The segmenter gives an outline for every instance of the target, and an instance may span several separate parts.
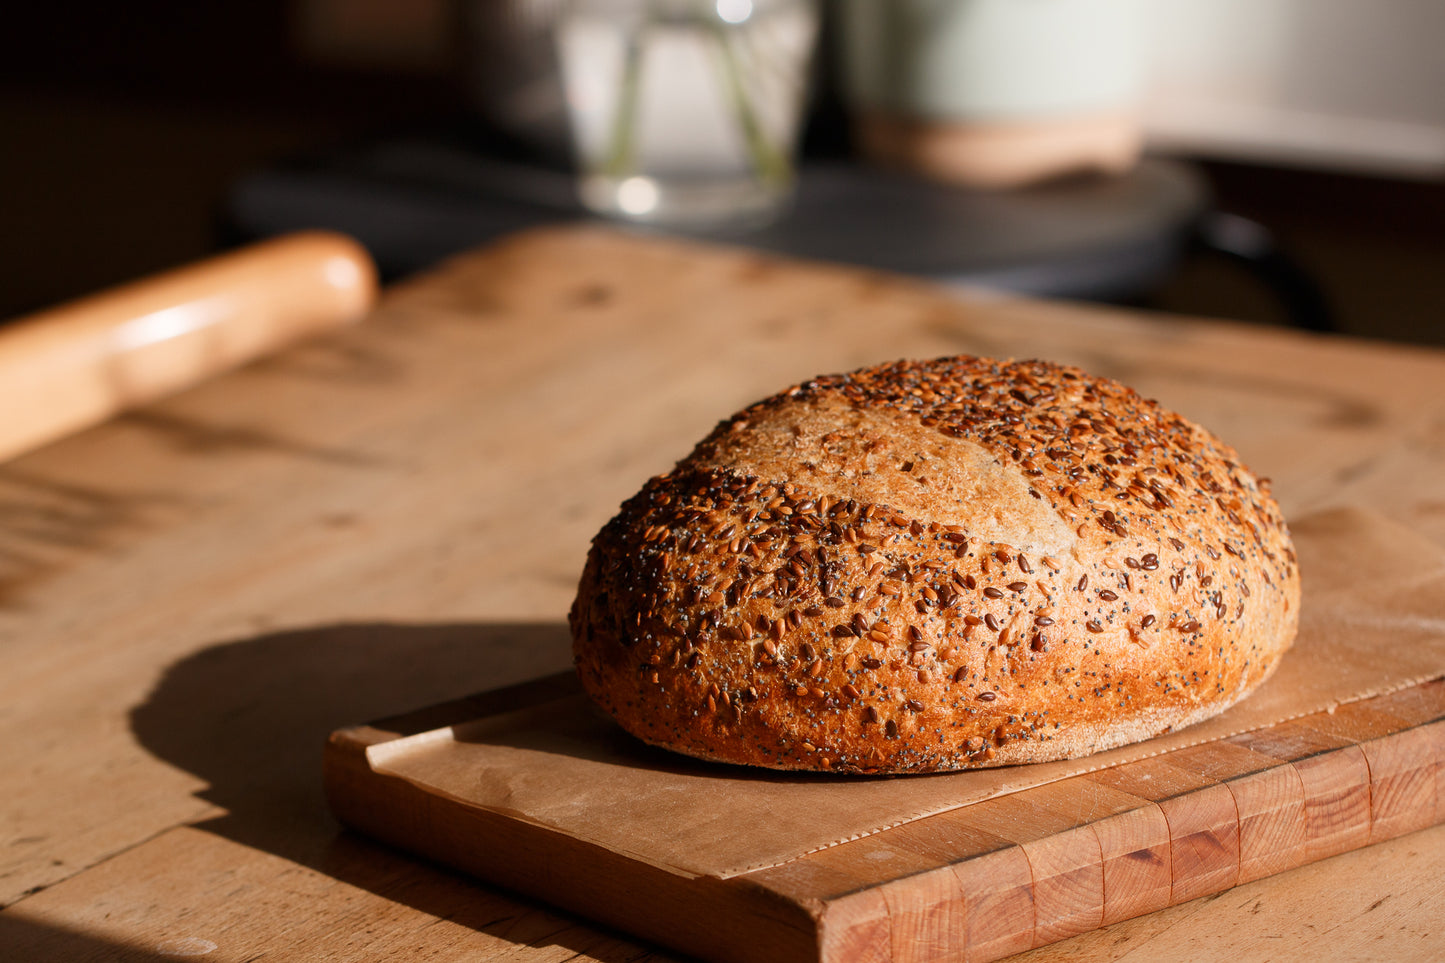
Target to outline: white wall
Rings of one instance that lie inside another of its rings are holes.
[[[1146,5],[1146,127],[1151,144],[1217,156],[1362,170],[1445,179],[1445,0],[1150,0]]]

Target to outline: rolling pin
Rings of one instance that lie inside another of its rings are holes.
[[[0,460],[4,460],[194,384],[312,334],[361,319],[376,302],[377,271],[365,250],[346,235],[305,231],[275,239],[45,310],[0,326]]]

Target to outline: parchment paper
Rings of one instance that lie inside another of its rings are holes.
[[[1300,636],[1272,678],[1247,699],[1221,716],[1166,736],[1077,760],[941,775],[883,778],[785,774],[700,762],[644,746],[625,734],[581,696],[373,747],[373,767],[455,799],[548,827],[679,874],[725,878],[779,864],[823,848],[998,795],[1270,725],[1445,675],[1445,549],[1373,513],[1348,508],[1308,517],[1292,525],[1302,570],[1303,600]]]

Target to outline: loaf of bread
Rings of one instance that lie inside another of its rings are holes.
[[[700,758],[774,768],[859,773],[931,772],[1073,758],[1151,737],[1216,715],[1268,677],[1295,636],[1299,604],[1298,570],[1288,531],[1268,488],[1214,435],[1115,382],[1053,363],[959,357],[896,363],[809,380],[724,420],[668,474],[651,479],[595,537],[570,616],[577,668],[586,691],[630,733],[652,744]]]

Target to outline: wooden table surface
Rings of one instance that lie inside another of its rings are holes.
[[[647,476],[665,469],[723,415],[799,379],[891,358],[955,353],[1054,358],[1123,380],[1215,429],[1274,483],[1288,516],[1342,504],[1364,504],[1445,543],[1445,354],[1427,350],[976,294],[955,296],[899,279],[578,228],[522,235],[391,290],[371,319],[0,467],[0,960],[146,960],[205,955],[210,960],[626,961],[672,956],[342,832],[326,812],[319,786],[320,745],[331,729],[560,670],[570,664],[564,619],[590,536]],[[1445,958],[1445,827],[1437,827],[1035,951],[1020,960]]]

